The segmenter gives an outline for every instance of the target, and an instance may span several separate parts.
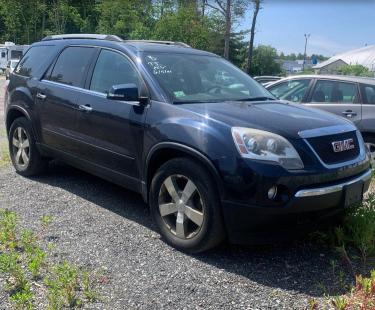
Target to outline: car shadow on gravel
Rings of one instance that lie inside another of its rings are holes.
[[[217,268],[218,272],[226,271],[246,278],[261,285],[275,288],[277,296],[277,289],[287,290],[302,293],[316,297],[321,297],[327,294],[345,293],[345,286],[354,280],[344,262],[336,261],[336,270],[332,266],[332,260],[336,260],[340,257],[330,249],[307,241],[300,241],[266,246],[243,246],[231,245],[227,243],[213,250],[197,255],[191,255],[192,257]],[[106,209],[156,232],[156,228],[151,219],[147,205],[143,202],[142,197],[138,194],[79,170],[58,162],[54,162],[46,174],[34,179],[35,181],[58,187],[93,203],[98,206]]]

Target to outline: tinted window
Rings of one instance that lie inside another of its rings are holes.
[[[34,76],[40,73],[39,71],[45,66],[46,59],[50,57],[54,51],[54,46],[36,46],[30,48],[21,60],[15,71],[18,74],[29,77]]]
[[[84,76],[89,64],[95,50],[94,48],[84,47],[69,47],[64,49],[57,60],[50,77],[50,80],[61,83],[73,86],[82,87],[84,82]]]
[[[312,102],[340,103],[351,103],[355,102],[357,93],[357,88],[356,84],[342,82],[323,80],[319,80],[316,84],[312,97]]]
[[[363,85],[361,86],[362,90],[363,103],[368,104],[375,104],[375,86],[373,85]]]
[[[302,79],[304,80],[291,80],[273,86],[269,88],[270,92],[278,98],[283,100],[287,100],[295,102],[301,102],[305,95],[308,89],[311,80],[307,79]]]
[[[230,100],[251,100],[251,98],[264,97],[273,97],[270,93],[246,74],[228,62],[218,57],[179,53],[158,53],[144,53],[143,58],[144,64],[159,84],[175,103],[182,102],[218,102]]]
[[[103,93],[107,93],[113,85],[126,84],[134,83],[133,84],[139,85],[139,80],[137,72],[128,59],[118,53],[106,50],[102,50],[98,58],[93,74],[91,81],[90,88],[92,90]]]
[[[4,58],[5,58],[6,54],[5,52],[1,52],[1,57]]]

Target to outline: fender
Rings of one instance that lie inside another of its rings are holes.
[[[8,109],[5,115],[6,131],[8,136],[11,124],[9,123],[8,125],[8,115],[13,111],[18,111],[22,113],[30,122],[36,141],[40,141],[39,137],[35,129],[34,123],[30,114],[26,109],[19,105],[13,104],[8,108]]]
[[[152,157],[156,152],[162,149],[171,148],[181,151],[190,155],[196,158],[201,162],[205,164],[205,165],[214,176],[214,182],[217,184],[220,195],[224,194],[224,187],[220,176],[216,168],[207,156],[206,156],[197,150],[193,148],[180,143],[172,142],[161,142],[156,144],[151,148],[146,157],[143,167],[144,167],[142,175],[143,176],[142,187],[142,195],[145,202],[149,201],[148,200],[148,186],[147,177],[149,168],[149,164]]]

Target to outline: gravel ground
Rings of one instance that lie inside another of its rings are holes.
[[[265,247],[243,247],[226,245],[204,254],[191,256],[178,252],[163,242],[151,221],[147,207],[139,195],[70,167],[58,163],[51,166],[48,172],[41,177],[28,179],[17,175],[11,167],[0,169],[0,207],[15,210],[23,221],[21,225],[33,228],[37,227],[41,216],[48,214],[54,218],[45,239],[57,243],[54,251],[57,260],[65,258],[72,262],[98,271],[103,269],[109,280],[100,286],[99,293],[102,298],[100,302],[87,306],[88,309],[241,309],[304,309],[308,303],[308,299],[314,298],[323,303],[325,288],[331,287],[337,280],[330,265],[330,259],[337,257],[331,250],[306,242]],[[0,308],[8,309],[7,296],[0,284]],[[0,80],[0,90],[4,81]]]

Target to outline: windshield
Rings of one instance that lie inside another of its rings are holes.
[[[219,57],[187,54],[145,53],[143,56],[143,60],[146,66],[170,98],[175,103],[208,102],[230,101],[260,99],[258,100],[274,99],[273,95],[253,80],[246,74],[233,65]]]

